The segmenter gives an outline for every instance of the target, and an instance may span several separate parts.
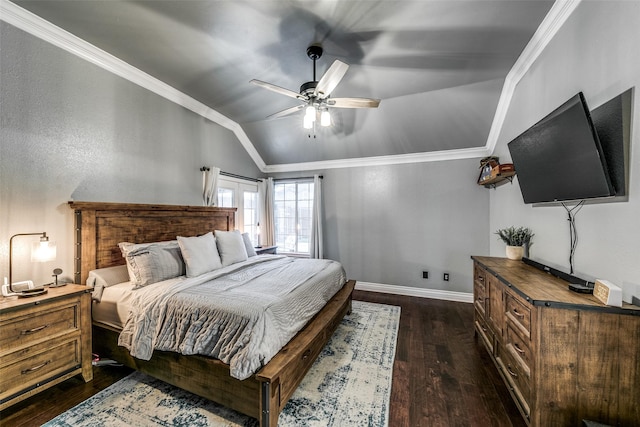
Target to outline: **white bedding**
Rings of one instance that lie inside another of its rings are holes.
[[[117,285],[105,289],[101,302],[94,305],[94,320],[97,313],[106,324],[117,324],[124,309],[129,312],[118,342],[127,348],[134,357],[146,360],[150,358],[154,350],[176,351],[185,354],[201,354],[217,358],[230,365],[231,375],[239,379],[248,378],[273,357],[326,303],[345,284],[346,276],[341,264],[331,260],[299,259],[275,255],[257,257],[192,278],[180,277],[159,282],[131,292]],[[119,298],[125,306],[117,305],[116,314],[104,315]],[[104,307],[95,311],[103,302]]]
[[[99,301],[94,301],[92,308],[92,317],[94,321],[103,324],[119,329],[123,328],[130,310],[131,299],[135,292],[131,283],[127,281],[122,283],[117,284],[103,288],[101,292],[101,297]]]

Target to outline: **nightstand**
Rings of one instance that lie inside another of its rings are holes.
[[[93,379],[91,351],[91,302],[90,287],[70,284],[59,288],[49,288],[46,294],[29,298],[7,297],[0,298],[0,411],[35,394],[78,374],[87,382]]]
[[[257,247],[256,246],[255,251],[257,255],[266,254],[276,254],[277,252],[277,246],[260,246],[262,247]]]

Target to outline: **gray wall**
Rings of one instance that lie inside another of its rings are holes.
[[[576,275],[586,278],[604,278],[620,286],[640,284],[640,162],[640,98],[637,92],[640,81],[640,2],[619,1],[595,2],[590,1],[581,3],[563,27],[517,86],[496,151],[499,156],[509,157],[506,143],[579,91],[583,91],[591,110],[630,88],[636,87],[632,108],[629,201],[624,203],[611,203],[586,206],[577,214],[578,244],[575,256]],[[534,207],[524,204],[518,186],[506,187],[491,193],[491,231],[510,225],[530,226],[536,234],[531,252],[532,258],[569,272],[569,233],[565,210],[561,207]],[[491,255],[504,256],[504,245],[491,238]]]
[[[490,247],[487,232],[489,219],[489,190],[477,185],[479,160],[474,159],[358,168],[333,169],[321,172],[323,176],[325,257],[338,260],[343,264],[349,278],[373,283],[462,292],[472,292],[472,254],[487,255]],[[450,282],[443,282],[443,272],[450,273]],[[429,271],[429,280],[422,279],[422,270]],[[296,174],[283,174],[278,177],[290,177]]]
[[[67,278],[73,275],[73,215],[67,204],[68,200],[201,205],[201,165],[218,166],[223,170],[248,176],[259,176],[258,169],[232,132],[154,94],[0,21],[1,122],[0,171],[0,278],[8,275],[8,238],[15,233],[46,231],[58,245],[57,261],[43,264],[30,264],[28,252],[29,237],[15,240],[14,280],[32,279],[37,282],[49,281],[52,269],[61,266]]]
[[[476,159],[335,170],[324,173],[324,184],[326,256],[342,261],[350,278],[366,282],[463,292],[472,292],[472,267],[471,254],[487,254],[489,244],[486,232],[489,220],[489,190],[475,184],[479,163]],[[443,272],[450,272],[450,282],[443,282]],[[422,279],[422,270],[429,270],[429,280]]]

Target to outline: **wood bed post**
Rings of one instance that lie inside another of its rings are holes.
[[[96,262],[96,249],[95,245],[96,239],[96,210],[75,210],[75,263],[74,282],[78,284],[85,284],[90,270],[95,268]]]
[[[261,383],[261,391],[260,426],[265,427],[277,426],[280,410],[280,383],[278,378],[272,382],[268,381]]]

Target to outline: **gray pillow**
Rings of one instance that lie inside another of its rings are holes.
[[[186,273],[187,277],[193,277],[221,268],[222,266],[215,239],[212,233],[208,232],[207,234],[195,237],[184,237],[178,236],[177,239],[182,255],[186,265]]]
[[[126,242],[119,243],[119,246],[126,261],[130,280],[136,289],[161,281],[180,276],[185,274],[185,265],[177,241],[166,241],[164,242],[158,242],[139,244],[134,244]]]
[[[243,238],[239,230],[225,231],[215,230],[215,236],[219,253],[220,254],[223,266],[227,266],[239,262],[246,261],[248,258],[247,252]]]
[[[245,246],[246,251],[248,257],[252,257],[257,255],[257,254],[250,239],[250,237],[248,233],[243,233],[242,235]]]

